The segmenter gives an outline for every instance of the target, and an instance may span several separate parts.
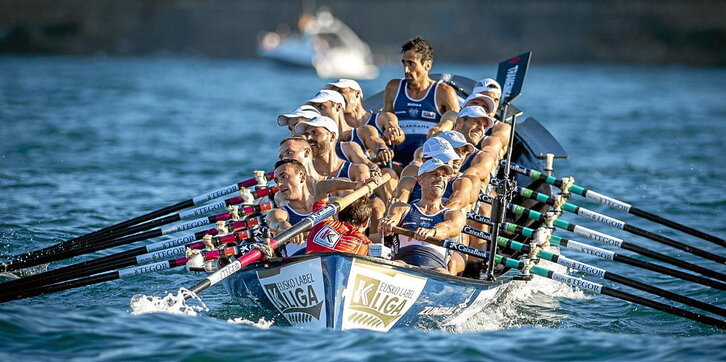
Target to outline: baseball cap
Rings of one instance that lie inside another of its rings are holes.
[[[466,98],[464,104],[468,104],[471,100],[477,99],[482,100],[486,103],[486,105],[485,109],[490,113],[494,112],[496,109],[496,104],[494,100],[490,97],[486,95],[478,93],[473,93],[473,94]]]
[[[501,96],[501,87],[499,83],[495,80],[491,78],[485,78],[478,81],[475,85],[472,93],[478,93],[488,91],[495,92]]]
[[[455,149],[461,147],[467,146],[471,147],[471,151],[473,151],[474,147],[471,143],[468,142],[463,134],[457,131],[453,130],[450,130],[439,133],[437,137],[442,138],[449,142],[451,146]]]
[[[486,128],[491,128],[494,124],[494,120],[489,116],[484,108],[480,106],[467,106],[460,110],[457,117],[461,118],[463,117],[478,118],[485,118],[490,123]]]
[[[327,85],[335,86],[335,87],[343,89],[345,88],[349,88],[357,91],[362,92],[362,90],[358,82],[354,80],[350,79],[339,79],[335,82],[327,83]]]
[[[340,104],[345,108],[345,101],[343,97],[339,92],[331,90],[323,89],[318,92],[315,96],[307,101],[307,103],[323,103],[329,101]]]
[[[305,130],[305,126],[316,127],[321,127],[333,133],[338,134],[338,126],[335,121],[328,117],[319,115],[307,121],[302,121],[298,123],[295,127],[295,132],[299,134],[303,134]]]
[[[311,119],[317,116],[320,116],[320,114],[316,108],[310,105],[303,105],[288,113],[279,115],[277,119],[278,125],[283,126],[287,126],[287,120],[294,118],[304,118]]]
[[[449,174],[453,174],[454,172],[453,168],[436,158],[433,158],[426,161],[419,167],[418,172],[418,177],[425,173],[430,172],[442,167],[446,168],[446,169]]]
[[[437,136],[438,137],[433,137],[426,140],[423,146],[423,158],[436,158],[441,160],[447,162],[454,160],[459,160],[460,158],[452,146],[449,142],[442,138]]]

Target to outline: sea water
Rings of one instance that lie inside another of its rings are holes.
[[[276,116],[305,102],[325,83],[310,71],[279,66],[262,61],[213,60],[204,58],[0,57],[0,253],[11,255],[44,247],[247,178],[253,170],[269,170],[276,158],[278,142],[287,132],[275,122]],[[484,312],[449,330],[396,329],[387,334],[366,331],[300,330],[252,318],[217,285],[202,292],[198,301],[179,304],[178,290],[195,284],[206,276],[177,268],[0,305],[0,359],[5,360],[149,360],[428,360],[432,359],[561,360],[602,359],[633,360],[726,360],[726,338],[721,330],[606,296],[594,295],[543,279],[516,284]],[[571,158],[554,162],[557,176],[576,176],[576,183],[713,234],[726,238],[726,171],[722,160],[726,147],[726,69],[584,65],[542,65],[533,60],[522,97],[514,103],[545,125],[567,150]],[[726,294],[695,284],[564,250],[565,255],[668,290],[723,307]],[[723,255],[721,247],[573,196],[571,201],[668,237]],[[565,219],[725,273],[724,266],[567,214]],[[454,73],[478,79],[496,74],[495,64],[436,64],[433,71]],[[398,66],[387,66],[379,79],[360,82],[367,96],[382,89],[387,79],[402,76]],[[559,230],[557,235],[604,246]],[[86,258],[117,253],[121,248],[103,251]],[[608,281],[602,284],[631,292]]]

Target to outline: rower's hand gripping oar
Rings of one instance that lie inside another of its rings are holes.
[[[54,245],[46,248],[18,255],[12,256],[11,259],[26,259],[32,254],[40,252],[53,250],[56,248],[65,248],[71,243],[94,237],[98,237],[122,230],[128,227],[166,215],[190,207],[202,204],[214,199],[236,192],[245,187],[251,187],[257,185],[261,177],[255,177],[212,191],[195,196],[192,198],[148,213],[92,232]],[[267,178],[273,178],[273,173],[271,172],[266,173]]]
[[[601,194],[589,189],[576,185],[572,185],[569,189],[570,192],[577,194],[590,200],[607,206],[657,223],[691,235],[714,243],[721,246],[726,246],[726,240],[696,229],[687,226],[640,209],[630,204],[612,197]],[[562,181],[552,176],[548,176],[540,171],[528,168],[512,162],[509,167],[514,171],[529,177],[557,187],[562,187]],[[499,164],[506,167],[504,161]]]
[[[671,314],[689,319],[723,329],[726,329],[726,322],[704,315],[692,312],[656,301],[614,289],[586,280],[555,272],[542,267],[499,255],[495,255],[495,262],[510,268],[521,270],[528,269],[530,273],[536,275],[560,282],[599,294],[603,294],[623,300],[642,305]],[[447,240],[441,240],[427,237],[424,241],[472,256],[479,258],[488,259],[490,256],[488,252],[465,245]],[[406,235],[410,237],[414,237],[414,232],[409,230],[403,229],[398,227],[394,227],[394,233]]]
[[[726,258],[692,246],[677,241],[645,230],[622,221],[568,202],[564,202],[560,207],[563,210],[591,220],[599,222],[633,234],[647,238],[652,240],[687,252],[695,255],[721,263],[726,263]],[[517,185],[516,192],[522,196],[552,206],[557,202],[556,198],[545,194],[540,193]]]
[[[315,225],[321,222],[326,218],[335,214],[340,210],[346,207],[356,200],[367,195],[377,188],[390,180],[390,174],[385,174],[381,177],[380,182],[369,182],[357,190],[331,203],[326,207],[311,214],[299,222],[279,234],[269,242],[270,248],[275,249],[286,244],[291,238],[305,231]],[[260,250],[255,249],[251,251],[217,271],[193,286],[189,290],[196,294],[216,284],[250,264],[262,258],[263,254]],[[192,296],[186,296],[187,299]]]
[[[554,221],[554,226],[594,240],[602,242],[612,246],[635,252],[653,259],[661,261],[723,281],[726,281],[726,275],[711,269],[690,263],[683,260],[665,255],[612,236],[557,218]],[[546,221],[547,217],[541,213],[512,203],[506,205],[507,209],[517,215],[524,215],[532,220]],[[492,197],[481,195],[479,200],[485,202],[493,202]]]

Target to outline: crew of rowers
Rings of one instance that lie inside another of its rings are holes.
[[[267,214],[267,222],[273,234],[281,232],[327,204],[330,198],[339,197],[369,182],[378,181],[383,174],[390,174],[392,179],[368,197],[361,198],[339,213],[336,219],[329,218],[311,230],[307,236],[299,235],[279,251],[285,257],[309,252],[339,251],[367,255],[369,244],[382,242],[392,236],[394,226],[414,231],[413,237],[395,235],[392,244],[393,260],[453,275],[461,275],[468,259],[459,253],[422,241],[428,237],[449,239],[481,249],[486,248],[486,241],[463,234],[462,230],[467,224],[486,231],[486,226],[467,220],[465,213],[472,210],[488,217],[491,206],[477,202],[480,192],[492,194],[488,181],[497,170],[497,162],[508,144],[510,125],[494,120],[501,95],[501,87],[494,79],[486,78],[476,83],[471,95],[461,104],[454,88],[445,82],[432,80],[429,75],[433,60],[433,50],[425,40],[417,37],[402,45],[404,78],[390,80],[384,89],[384,107],[381,112],[367,111],[362,104],[363,93],[356,80],[342,79],[328,84],[311,99],[292,112],[278,116],[278,124],[290,129],[290,136],[279,143],[279,161],[275,164],[274,177],[280,190],[274,198],[278,207]]]

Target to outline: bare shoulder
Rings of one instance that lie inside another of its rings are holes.
[[[452,86],[442,82],[437,85],[437,92],[436,96],[438,105],[441,109],[439,110],[443,113],[450,110],[458,112],[460,108],[457,97],[456,92]]]
[[[395,78],[388,81],[385,88],[386,91],[393,90],[397,89],[399,87],[401,79],[397,78]]]

